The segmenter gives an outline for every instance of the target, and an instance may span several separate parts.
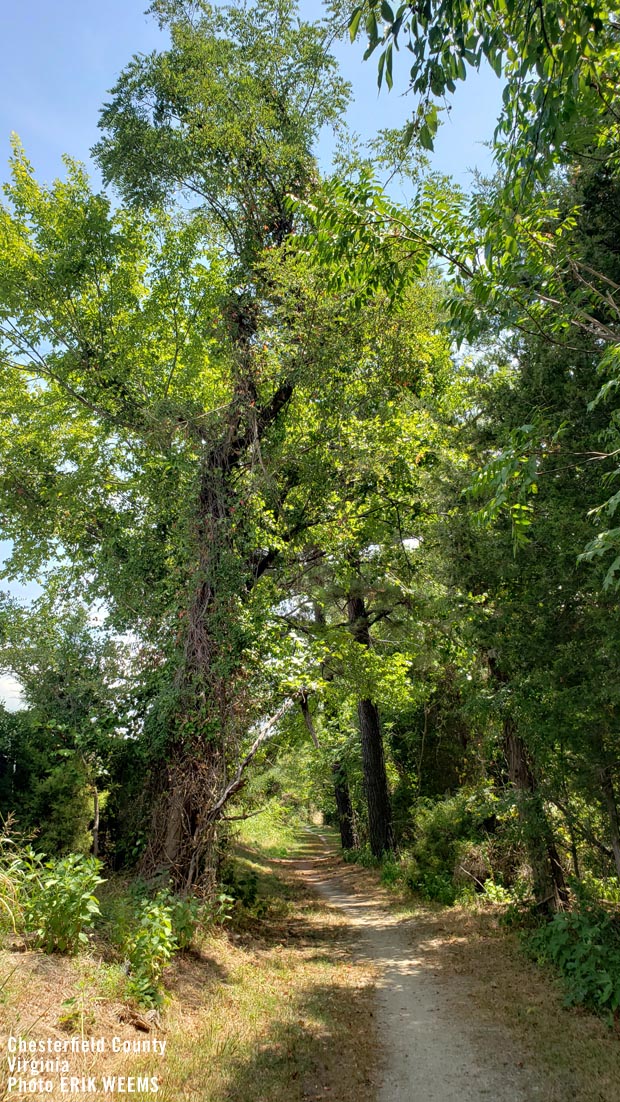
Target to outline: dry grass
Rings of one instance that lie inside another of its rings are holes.
[[[544,1102],[617,1102],[620,1097],[620,1035],[587,1010],[565,1006],[562,984],[550,970],[542,969],[526,957],[515,934],[500,926],[497,914],[455,908],[441,913],[428,913],[420,919],[418,936],[431,961],[446,973],[457,977],[454,1003],[470,1016],[474,1006],[483,1029],[486,1022],[502,1027],[506,1033],[509,1064],[519,1069],[523,1062],[538,1068],[545,1087]],[[519,1050],[520,1059],[509,1059],[513,1050]]]
[[[264,916],[240,921],[233,930],[204,938],[197,952],[179,955],[164,977],[172,998],[159,1024],[151,1023],[151,1035],[167,1041],[166,1057],[102,1054],[71,1057],[71,1075],[131,1074],[160,1075],[159,1102],[309,1102],[329,1098],[342,1102],[373,1098],[372,1074],[377,1059],[369,1026],[372,1022],[373,977],[368,966],[354,961],[344,921],[324,907],[285,866],[246,849],[240,859],[259,876],[260,894],[269,901]],[[133,1040],[150,1036],[125,1021],[126,1007],[119,999],[101,993],[106,967],[89,957],[65,959],[33,953],[0,953],[0,982],[8,976],[0,1001],[0,1044],[6,1053],[6,1036],[10,1033],[36,1038],[62,1038],[68,1035],[61,1022],[63,1001],[77,995],[84,1018],[71,1027],[87,1036],[121,1037]],[[0,1078],[0,1099],[8,1076],[5,1058]],[[59,1090],[44,1096],[53,1099],[67,1098]],[[133,1093],[134,1099],[154,1098],[154,1094]]]
[[[303,881],[309,858],[322,875],[333,868],[353,892],[370,893],[411,921],[411,951],[445,986],[447,1001],[454,1015],[477,1023],[474,1040],[482,1049],[501,1032],[502,1050],[490,1054],[510,1078],[533,1073],[543,1102],[617,1102],[620,1097],[620,1037],[590,1013],[564,1007],[560,983],[524,957],[515,935],[500,927],[496,911],[419,905],[380,884],[377,871],[343,865],[335,855],[302,844],[295,853],[273,860],[248,847],[240,851],[240,864],[258,874],[261,897],[267,901],[264,917],[241,918],[232,929],[204,938],[196,952],[179,955],[165,977],[172,998],[159,1023],[151,1023],[151,1035],[140,1032],[125,1019],[127,1007],[118,994],[119,972],[91,955],[72,959],[6,951],[0,954],[0,1030],[33,1037],[67,1037],[62,1002],[75,995],[84,1018],[71,1026],[87,1035],[136,1039],[156,1036],[167,1041],[166,1057],[103,1054],[72,1057],[72,1075],[139,1074],[161,1075],[160,1102],[313,1102],[330,1098],[337,1102],[372,1102],[379,1051],[373,1017],[374,977],[368,965],[355,959],[346,921],[323,904]],[[82,1102],[93,1095],[71,1095],[73,1102]],[[155,1096],[135,1092],[133,1098],[144,1101]]]
[[[620,1032],[586,1010],[565,1006],[562,984],[551,969],[543,969],[527,958],[516,934],[500,924],[501,909],[490,906],[452,908],[414,902],[411,897],[381,885],[378,871],[346,865],[339,878],[346,880],[351,891],[371,892],[389,908],[413,920],[411,924],[412,954],[447,987],[449,1003],[455,1016],[462,1016],[468,1023],[477,1022],[473,1040],[482,1050],[500,1030],[506,1040],[501,1052],[492,1052],[492,1057],[512,1077],[532,1075],[541,1088],[535,1095],[542,1102],[620,1102]]]

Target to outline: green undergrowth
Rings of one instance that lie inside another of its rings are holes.
[[[413,840],[402,847],[397,855],[388,855],[379,860],[371,854],[367,846],[345,853],[345,859],[370,867],[380,867],[383,884],[398,886],[414,893],[425,901],[449,905],[470,902],[480,896],[491,902],[507,902],[514,898],[521,898],[525,888],[516,870],[512,810],[509,803],[500,799],[489,785],[460,790],[454,795],[440,800],[418,799],[411,811]]]
[[[330,1097],[349,1102],[372,1095],[372,972],[367,963],[354,961],[347,947],[346,921],[330,911],[294,874],[294,861],[313,852],[311,835],[291,829],[269,837],[268,848],[287,849],[287,858],[273,857],[256,845],[234,843],[222,868],[221,899],[209,904],[225,912],[217,922],[208,911],[198,913],[189,951],[175,950],[155,978],[159,991],[165,986],[168,994],[155,1019],[166,1030],[166,1061],[148,1055],[131,1068],[142,1075],[160,1075],[160,1102],[190,1102],[199,1097],[214,1102],[257,1102],[302,1102],[307,1098]],[[59,1028],[78,1032],[119,1031],[119,1002],[150,1004],[130,992],[132,977],[140,975],[142,944],[129,962],[126,954],[133,944],[154,941],[157,953],[190,932],[169,909],[178,900],[140,881],[111,876],[99,890],[100,913],[88,947],[74,956],[56,953],[41,967],[36,953],[0,952],[0,981],[7,981],[0,993],[0,1031],[12,1028],[14,1020],[37,1020],[31,1036],[44,1036]],[[115,1070],[127,1073],[127,1061]],[[88,1074],[102,1071],[98,1063]]]
[[[540,963],[551,964],[559,971],[565,988],[567,1005],[583,1005],[607,1017],[611,1021],[620,1014],[620,913],[607,910],[599,905],[582,901],[572,910],[558,913],[551,920],[533,931],[527,931],[522,935],[526,950]]]
[[[546,920],[532,898],[531,881],[524,848],[519,840],[518,825],[509,802],[498,799],[488,788],[478,788],[436,801],[419,801],[414,810],[415,840],[400,852],[376,859],[367,847],[344,853],[344,859],[378,871],[382,884],[412,898],[449,907],[456,905],[494,910],[500,923],[517,931],[525,951],[540,964],[552,966],[561,976],[568,1005],[582,1006],[612,1020],[620,1018],[620,885],[617,877],[596,877],[587,872],[581,880],[571,880],[571,907]]]
[[[30,948],[40,949],[47,953],[75,953],[80,947],[88,944],[88,937],[99,913],[99,904],[95,892],[103,882],[100,872],[102,867],[101,862],[76,853],[49,859],[9,830],[4,830],[0,835],[0,929],[22,937]]]

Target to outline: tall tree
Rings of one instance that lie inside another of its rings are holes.
[[[285,202],[290,189],[308,191],[317,176],[311,148],[323,123],[337,118],[345,93],[317,28],[295,22],[294,4],[275,2],[244,9],[161,3],[155,10],[173,38],[170,51],[134,60],[122,76],[102,119],[106,132],[98,151],[106,176],[146,213],[112,212],[106,198],[92,195],[80,170],[71,165],[68,183],[40,189],[23,154],[17,151],[2,236],[2,326],[5,380],[4,416],[15,428],[5,444],[7,534],[15,541],[14,569],[64,553],[110,605],[117,625],[139,631],[163,652],[160,711],[165,757],[156,770],[161,782],[145,860],[170,869],[178,882],[188,884],[213,865],[215,840],[230,764],[262,704],[251,699],[250,678],[260,662],[245,604],[278,552],[260,520],[260,501],[269,509],[287,495],[267,457],[313,349],[311,329],[300,293],[283,304],[262,259],[265,250],[284,249],[296,226]],[[181,194],[198,196],[200,209],[164,215],[153,206],[176,207]]]

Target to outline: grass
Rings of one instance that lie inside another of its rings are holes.
[[[378,1048],[374,1031],[373,972],[369,964],[356,960],[345,920],[308,890],[298,872],[310,853],[320,851],[317,839],[289,828],[283,831],[258,817],[245,823],[235,860],[240,877],[252,873],[257,877],[259,905],[252,910],[235,909],[230,926],[204,934],[193,950],[177,955],[164,977],[171,998],[161,1017],[145,1022],[124,996],[125,977],[118,960],[106,959],[105,942],[94,940],[90,953],[71,958],[7,950],[0,952],[0,1033],[20,1033],[32,1038],[66,1037],[71,1033],[132,1040],[156,1037],[167,1040],[166,1057],[106,1054],[72,1057],[71,1074],[143,1074],[160,1076],[159,1102],[313,1102],[330,1098],[338,1102],[370,1102],[374,1097]],[[524,957],[517,936],[500,925],[497,908],[446,907],[421,903],[380,883],[380,870],[342,864],[335,855],[320,860],[323,872],[333,868],[352,891],[371,895],[410,922],[411,954],[447,985],[453,1015],[475,1024],[474,1040],[483,1056],[489,1053],[511,1081],[533,1076],[542,1102],[617,1102],[620,1077],[620,1036],[592,1014],[563,1005],[563,990],[552,974]],[[109,916],[121,910],[124,886],[106,885]],[[0,1074],[0,1100],[6,1087],[6,1063]],[[333,835],[322,828],[316,833],[333,843]],[[141,1102],[154,1096],[135,1092],[132,1097]]]
[[[265,857],[282,858],[294,854],[298,851],[301,824],[284,817],[281,807],[276,803],[267,805],[263,811],[241,822],[238,829],[238,838],[242,844],[257,847]]]
[[[135,1027],[140,1018],[123,997],[123,974],[118,964],[103,961],[97,951],[71,958],[5,951],[0,953],[0,1031],[37,1038],[61,1038],[73,1033],[132,1041],[157,1036],[167,1040],[166,1057],[105,1053],[71,1057],[71,1075],[131,1074],[160,1075],[159,1102],[317,1102],[328,1097],[343,1102],[373,1098],[372,1075],[377,1056],[370,1030],[374,978],[367,964],[355,962],[344,922],[305,888],[291,868],[295,835],[264,834],[267,850],[286,851],[287,858],[267,856],[263,850],[242,845],[236,858],[241,874],[251,871],[257,876],[260,905],[254,914],[235,910],[231,927],[204,935],[195,949],[177,956],[164,977],[171,998],[160,1020],[147,1021],[148,1035]],[[6,1062],[0,1078],[0,1100],[6,1090]],[[152,1099],[152,1094],[134,1092],[135,1100]],[[53,1099],[66,1097],[59,1092],[45,1095]]]
[[[418,901],[399,887],[389,888],[381,883],[379,870],[349,864],[345,875],[353,889],[357,885],[411,922],[411,954],[440,981],[448,984],[453,1013],[476,1026],[474,1039],[484,1057],[491,1044],[500,1044],[491,1055],[517,1083],[529,1073],[539,1087],[535,1096],[543,1102],[618,1102],[620,1078],[620,1023],[610,1028],[602,1019],[582,1008],[565,1006],[564,986],[553,968],[542,968],[527,957],[518,935],[500,923],[502,908],[489,904],[445,906]]]

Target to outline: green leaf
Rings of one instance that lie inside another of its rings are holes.
[[[358,6],[353,12],[349,20],[348,28],[351,42],[353,42],[357,36],[363,12],[363,6]]]
[[[424,121],[418,132],[418,138],[422,147],[427,150],[432,151],[434,147],[433,138],[430,130],[427,124]]]

